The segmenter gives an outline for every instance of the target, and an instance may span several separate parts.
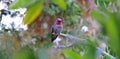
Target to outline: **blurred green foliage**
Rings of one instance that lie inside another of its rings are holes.
[[[9,9],[13,9],[22,8],[28,7],[38,1],[36,0],[31,0],[33,1],[29,0],[15,0],[15,2],[11,3],[13,4],[9,6]]]
[[[108,56],[106,55],[102,58],[105,59],[112,59]]]
[[[51,15],[57,17],[58,17],[56,14],[59,14],[59,17],[60,17],[64,19],[64,23],[65,29],[64,27],[64,32],[72,32],[67,30],[71,29],[75,29],[72,27],[78,27],[79,23],[81,17],[80,16],[82,11],[77,3],[72,0],[50,0],[52,1],[44,0],[46,1],[42,0],[16,0],[16,1],[12,3],[9,7],[9,9],[23,8],[27,8],[27,11],[24,19],[24,23],[26,24],[30,24],[39,16],[41,12],[45,12],[43,13]],[[114,12],[111,6],[109,11],[109,5],[111,2],[114,3],[117,8],[115,9],[119,9],[117,2],[116,1],[118,0],[95,0],[96,4],[97,4],[98,8],[97,10],[92,10],[90,13],[91,16],[100,23],[100,24],[103,29],[104,35],[108,35],[109,38],[108,43],[108,44],[110,48],[109,50],[112,51],[110,54],[115,53],[114,56],[117,56],[115,57],[120,58],[120,53],[118,52],[120,49],[119,45],[120,45],[120,26],[120,16],[119,10],[115,11]],[[7,46],[6,50],[0,50],[0,59],[48,59],[50,58],[50,54],[46,51],[49,51],[47,50],[50,45],[51,48],[51,44],[47,42],[47,44],[43,45],[41,45],[45,42],[43,41],[39,43],[39,40],[38,40],[36,45],[33,45],[31,44],[26,47],[26,46],[21,47],[17,49],[12,48],[13,47],[6,43],[8,46]],[[63,49],[63,53],[66,59],[95,59],[96,57],[96,49],[97,45],[96,43],[91,36],[84,36],[86,37],[80,36],[85,39],[87,40],[82,42],[79,41],[74,44],[71,48],[67,48]],[[105,57],[102,59],[111,59],[107,56],[103,56]],[[80,33],[76,35],[84,34],[80,32]],[[10,47],[11,47],[11,52],[9,49],[10,49],[7,47]],[[44,5],[46,4],[47,2],[49,6]],[[68,27],[68,26],[74,26],[69,28]],[[80,52],[83,52],[83,54],[80,54]],[[46,46],[44,47],[42,46]],[[47,49],[46,47],[47,46]],[[14,53],[11,53],[12,52]]]
[[[36,18],[37,16],[38,18],[38,15],[42,12],[43,4],[42,2],[37,2],[35,3],[29,7],[24,18],[24,24],[29,24],[33,22]],[[33,9],[38,9],[36,11]],[[33,16],[33,14],[34,14],[34,15]]]
[[[75,52],[70,49],[64,49],[63,51],[67,59],[81,59],[80,55],[79,54]]]
[[[66,10],[67,6],[66,8],[66,4],[64,0],[52,0],[53,3],[55,3],[61,8],[65,10]]]
[[[118,52],[120,49],[119,44],[120,46],[119,41],[120,43],[120,36],[119,38],[120,34],[120,30],[119,32],[120,28],[119,26],[118,26],[120,22],[119,17],[120,19],[119,15],[120,17],[120,13],[118,12],[112,12],[102,13],[105,11],[91,11],[91,16],[99,22],[105,30],[103,31],[107,31],[106,32],[109,37],[109,44],[111,48],[109,49],[111,49],[115,52],[115,56],[116,54],[119,59],[120,57],[120,53]]]
[[[12,59],[34,59],[35,58],[34,55],[33,50],[28,47],[24,47],[19,50],[13,53]]]

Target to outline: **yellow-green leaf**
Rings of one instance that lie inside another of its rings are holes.
[[[67,7],[65,1],[63,0],[52,0],[52,2],[56,3],[59,7],[65,10],[66,10]]]
[[[29,7],[24,18],[24,24],[28,24],[32,23],[41,12],[43,8],[43,2],[37,2],[35,3]]]
[[[105,23],[107,18],[108,18],[108,16],[104,14],[100,11],[98,11],[94,10],[90,12],[90,15],[96,20],[102,24],[104,24]]]
[[[109,19],[106,23],[106,30],[108,35],[110,39],[109,42],[112,48],[110,48],[114,50],[112,51],[115,51],[116,55],[119,56],[120,56],[120,53],[118,52],[120,48],[119,49],[119,44],[120,40],[118,39],[120,39],[119,34],[119,29],[118,31],[119,24],[118,23],[119,21],[118,20],[120,19],[117,19],[117,14],[116,16],[117,13],[114,14],[114,13],[110,15]],[[117,20],[118,22],[116,22]]]
[[[12,3],[9,7],[9,9],[12,9],[23,8],[27,7],[35,3],[37,0],[16,0],[16,1]]]
[[[75,52],[70,49],[64,49],[63,51],[64,55],[68,58],[66,59],[81,59],[80,54],[79,54]]]
[[[25,48],[22,48],[19,50],[13,53],[12,58],[13,59],[34,59],[35,58],[34,55],[33,50],[28,47],[23,47]]]

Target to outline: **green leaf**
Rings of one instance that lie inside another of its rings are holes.
[[[82,59],[95,59],[96,55],[95,57],[96,49],[96,48],[90,45],[88,46],[87,47],[85,53],[86,54],[84,54]]]
[[[43,8],[43,2],[37,2],[35,3],[29,7],[26,13],[24,20],[24,24],[28,24],[32,23],[41,12]]]
[[[37,0],[16,0],[16,1],[12,3],[9,7],[9,9],[12,9],[23,8],[27,7],[35,3]]]
[[[79,54],[75,52],[70,49],[64,49],[63,52],[67,58],[68,59],[81,59],[80,54]]]
[[[102,9],[106,9],[106,6],[104,1],[99,1],[99,5]]]
[[[99,0],[100,1],[106,2],[107,1],[107,2],[112,0]]]
[[[110,38],[109,42],[111,47],[113,47],[110,49],[114,49],[113,50],[116,54],[116,55],[120,57],[120,53],[118,52],[120,48],[119,47],[120,43],[119,45],[120,40],[118,39],[120,39],[119,34],[120,33],[119,28],[119,21],[120,23],[119,19],[120,17],[117,16],[117,13],[111,13],[113,14],[109,15],[110,16],[108,21],[106,23],[106,29],[107,33]]]
[[[33,50],[27,47],[25,47],[23,48],[18,51],[14,53],[13,54],[12,59],[34,59],[34,55]]]
[[[105,59],[112,59],[108,56],[106,55],[102,58]]]
[[[90,36],[88,36],[86,44],[86,47],[85,52],[82,59],[95,59],[96,55],[95,57],[96,49],[96,44],[94,40],[93,42],[93,38]],[[91,53],[92,53],[92,54],[91,55]]]
[[[50,58],[48,52],[47,53],[47,48],[41,47],[43,48],[37,48],[35,52],[36,57],[39,59],[49,59]]]
[[[94,10],[90,12],[90,15],[96,20],[103,25],[106,21],[106,20],[108,17],[108,16],[104,14],[100,11],[99,11]]]
[[[63,0],[52,0],[52,2],[56,3],[59,7],[65,10],[66,10],[67,7],[65,1]]]

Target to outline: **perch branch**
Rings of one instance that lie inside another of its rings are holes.
[[[102,56],[106,55],[110,57],[112,59],[116,59],[116,58],[108,53],[102,49],[98,47],[96,48],[97,50],[97,54],[99,52],[98,56],[99,55],[104,55]],[[72,40],[73,39],[81,40],[82,41],[86,39],[79,38],[69,34],[60,33],[60,35],[61,35],[68,38]],[[70,43],[72,44],[69,44],[65,46],[66,45],[54,46],[54,48],[66,48],[70,47],[75,43]]]

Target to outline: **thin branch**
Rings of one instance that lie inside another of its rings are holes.
[[[73,44],[72,42],[71,44],[65,45],[53,46],[55,48],[67,48],[72,46]]]
[[[106,55],[110,57],[111,59],[115,59],[117,58],[113,56],[108,53],[102,49],[98,47],[95,49],[97,49],[98,57],[100,55],[104,55],[102,56]],[[79,38],[69,34],[60,33],[60,35],[61,35],[70,39],[75,39],[82,40],[82,41],[86,39]],[[54,46],[54,48],[67,48],[72,46],[75,42],[67,45],[64,45]]]
[[[72,35],[68,34],[60,33],[60,35],[61,35],[68,38],[72,40],[74,39],[84,41],[82,40],[86,40],[79,37],[76,37]]]
[[[98,47],[97,46],[97,50],[98,56],[102,54],[103,56],[106,55],[110,57],[112,59],[116,59],[116,58],[108,53],[102,49]]]

